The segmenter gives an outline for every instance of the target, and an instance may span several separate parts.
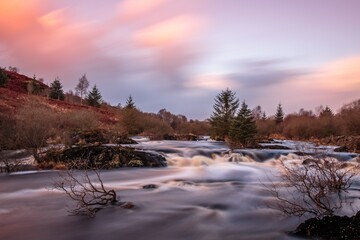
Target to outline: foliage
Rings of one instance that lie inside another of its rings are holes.
[[[51,88],[49,97],[53,99],[64,100],[64,95],[62,87],[62,85],[59,78],[58,77],[51,83],[50,90]]]
[[[241,106],[241,107],[231,125],[230,132],[230,139],[233,144],[240,144],[243,146],[248,146],[254,144],[255,140],[255,136],[257,132],[256,125],[254,118],[251,111],[248,107],[244,100]]]
[[[75,90],[76,92],[76,94],[80,95],[81,101],[82,104],[83,96],[85,96],[86,95],[88,87],[89,87],[89,82],[85,74],[79,79],[78,85],[77,83]]]
[[[39,150],[41,147],[45,147],[47,144],[47,139],[48,139],[55,134],[55,130],[57,118],[57,114],[53,112],[48,107],[44,106],[37,102],[30,102],[19,109],[15,117],[16,121],[16,126],[15,131],[18,145],[27,149],[30,149],[36,161],[39,162],[41,161]]]
[[[280,103],[277,108],[277,110],[275,116],[275,122],[277,125],[282,123],[284,119],[284,113],[282,107],[282,106]]]
[[[231,123],[235,116],[237,109],[239,105],[239,100],[235,97],[236,93],[228,89],[226,89],[217,95],[215,99],[215,103],[213,106],[214,109],[210,119],[211,128],[213,137],[217,137],[222,139],[226,138],[229,134],[230,127]]]
[[[4,70],[1,68],[0,69],[0,87],[4,87],[6,86],[8,81],[8,77]]]
[[[9,65],[8,69],[10,72],[17,73],[19,72],[19,68],[18,67],[10,66]]]
[[[281,162],[282,171],[280,177],[285,183],[287,187],[285,191],[281,191],[275,183],[272,184],[270,191],[277,201],[273,207],[283,212],[284,214],[296,216],[311,215],[319,218],[325,216],[331,216],[335,214],[337,210],[341,209],[345,204],[349,204],[346,197],[346,193],[352,183],[352,179],[356,173],[357,165],[349,168],[344,168],[344,164],[334,159],[324,156],[319,157],[311,157],[307,159],[299,166],[291,165]]]
[[[128,99],[127,97],[125,108],[128,109],[135,109],[136,107],[131,95],[129,95]]]
[[[102,97],[100,92],[97,88],[95,84],[92,89],[89,93],[86,99],[87,103],[91,106],[98,107],[100,107],[101,103],[103,102]]]

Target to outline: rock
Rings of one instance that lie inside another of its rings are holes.
[[[261,143],[259,147],[256,148],[267,149],[271,149],[284,150],[288,150],[291,148],[281,145],[261,145]]]
[[[149,184],[145,185],[141,188],[146,189],[154,189],[158,188],[158,186],[154,184]]]
[[[117,146],[89,145],[85,146],[77,146],[61,150],[49,150],[46,154],[44,158],[45,161],[53,161],[59,163],[72,164],[76,168],[85,168],[87,163],[89,167],[109,168],[130,167],[167,167],[166,159],[162,156],[158,154],[142,151],[127,147]]]
[[[106,144],[110,143],[119,144],[137,144],[137,142],[127,137],[128,136],[97,129],[93,130],[79,130],[75,131],[70,134],[70,145],[76,145],[97,144]]]
[[[185,141],[197,141],[198,139],[198,137],[196,135],[192,134],[165,134],[164,136],[164,140],[168,140]]]
[[[132,160],[126,165],[129,167],[143,167],[144,165],[142,161],[140,160]]]
[[[307,220],[299,225],[296,230],[289,234],[298,237],[314,239],[329,239],[327,240],[344,239],[351,240],[360,239],[360,228],[358,227],[360,223],[360,211],[354,216],[350,217],[344,216],[343,217],[337,216],[328,216],[321,219],[313,218]]]
[[[341,146],[333,151],[338,152],[349,152],[360,153],[360,136],[335,136],[337,137],[331,136],[333,137],[324,138],[320,140],[321,145],[322,144],[331,145]]]

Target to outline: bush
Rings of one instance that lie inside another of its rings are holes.
[[[45,147],[49,138],[55,135],[55,128],[57,125],[57,114],[47,107],[37,102],[29,102],[19,109],[16,115],[16,125],[15,130],[17,138],[17,143],[21,146],[25,148],[30,149],[35,159],[38,163],[41,161],[39,151],[40,147]]]
[[[286,187],[286,191],[281,191],[274,182],[269,189],[272,195],[276,198],[277,202],[271,206],[279,210],[288,215],[295,216],[311,215],[317,218],[325,216],[332,216],[346,204],[350,204],[346,197],[346,193],[352,183],[352,179],[356,173],[358,169],[357,165],[350,167],[330,157],[322,156],[324,157],[310,157],[304,160],[302,165],[299,166],[291,165],[281,162],[281,173],[280,178]]]

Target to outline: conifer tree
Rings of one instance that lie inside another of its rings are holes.
[[[217,95],[215,99],[215,103],[213,107],[214,109],[210,119],[212,134],[212,136],[222,139],[226,138],[229,134],[230,127],[232,122],[234,118],[239,105],[239,100],[235,97],[236,93],[232,91],[227,88]]]
[[[254,144],[257,131],[256,124],[252,113],[247,104],[243,100],[241,107],[231,125],[230,132],[230,134],[229,132],[231,142],[235,144],[236,145],[240,144],[243,146],[248,146]]]
[[[62,87],[62,85],[59,78],[58,77],[53,81],[55,82],[51,83],[50,89],[50,93],[49,97],[53,99],[64,100],[64,95]]]
[[[275,116],[275,122],[277,125],[283,122],[284,117],[284,113],[282,107],[282,106],[280,103],[277,108],[277,110]]]
[[[8,79],[8,77],[4,70],[1,68],[0,69],[0,87],[5,87],[7,83]]]
[[[127,97],[125,108],[128,109],[135,109],[136,107],[131,95],[129,95],[128,99]]]
[[[95,84],[92,89],[89,93],[86,99],[88,104],[91,106],[98,107],[100,106],[103,100],[100,92],[97,88]]]
[[[322,109],[319,115],[319,118],[330,118],[334,117],[334,114],[331,109],[327,106],[323,109]]]

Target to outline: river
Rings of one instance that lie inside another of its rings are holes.
[[[269,181],[277,181],[278,162],[281,160],[301,162],[301,157],[297,155],[296,149],[284,150],[245,150],[230,152],[224,143],[219,142],[145,141],[134,147],[163,154],[166,158],[169,166],[165,168],[114,169],[100,172],[106,187],[115,189],[121,201],[132,202],[137,206],[133,209],[126,209],[116,206],[109,206],[98,212],[95,218],[88,218],[81,216],[69,216],[66,209],[71,208],[73,203],[62,192],[52,189],[52,185],[58,178],[58,171],[26,172],[0,175],[0,239],[16,240],[29,239],[43,240],[48,239],[56,240],[79,239],[89,240],[108,239],[155,239],[159,240],[182,239],[202,239],[206,240],[219,239],[295,239],[285,233],[294,229],[303,219],[282,215],[278,210],[269,208],[268,203],[275,200],[268,191],[266,185]],[[335,156],[343,161],[353,161],[354,154],[342,153]],[[154,184],[159,187],[155,189],[142,189],[145,184]],[[357,194],[360,185],[356,183],[353,186],[353,197]],[[276,143],[291,147],[292,142],[285,141]]]

